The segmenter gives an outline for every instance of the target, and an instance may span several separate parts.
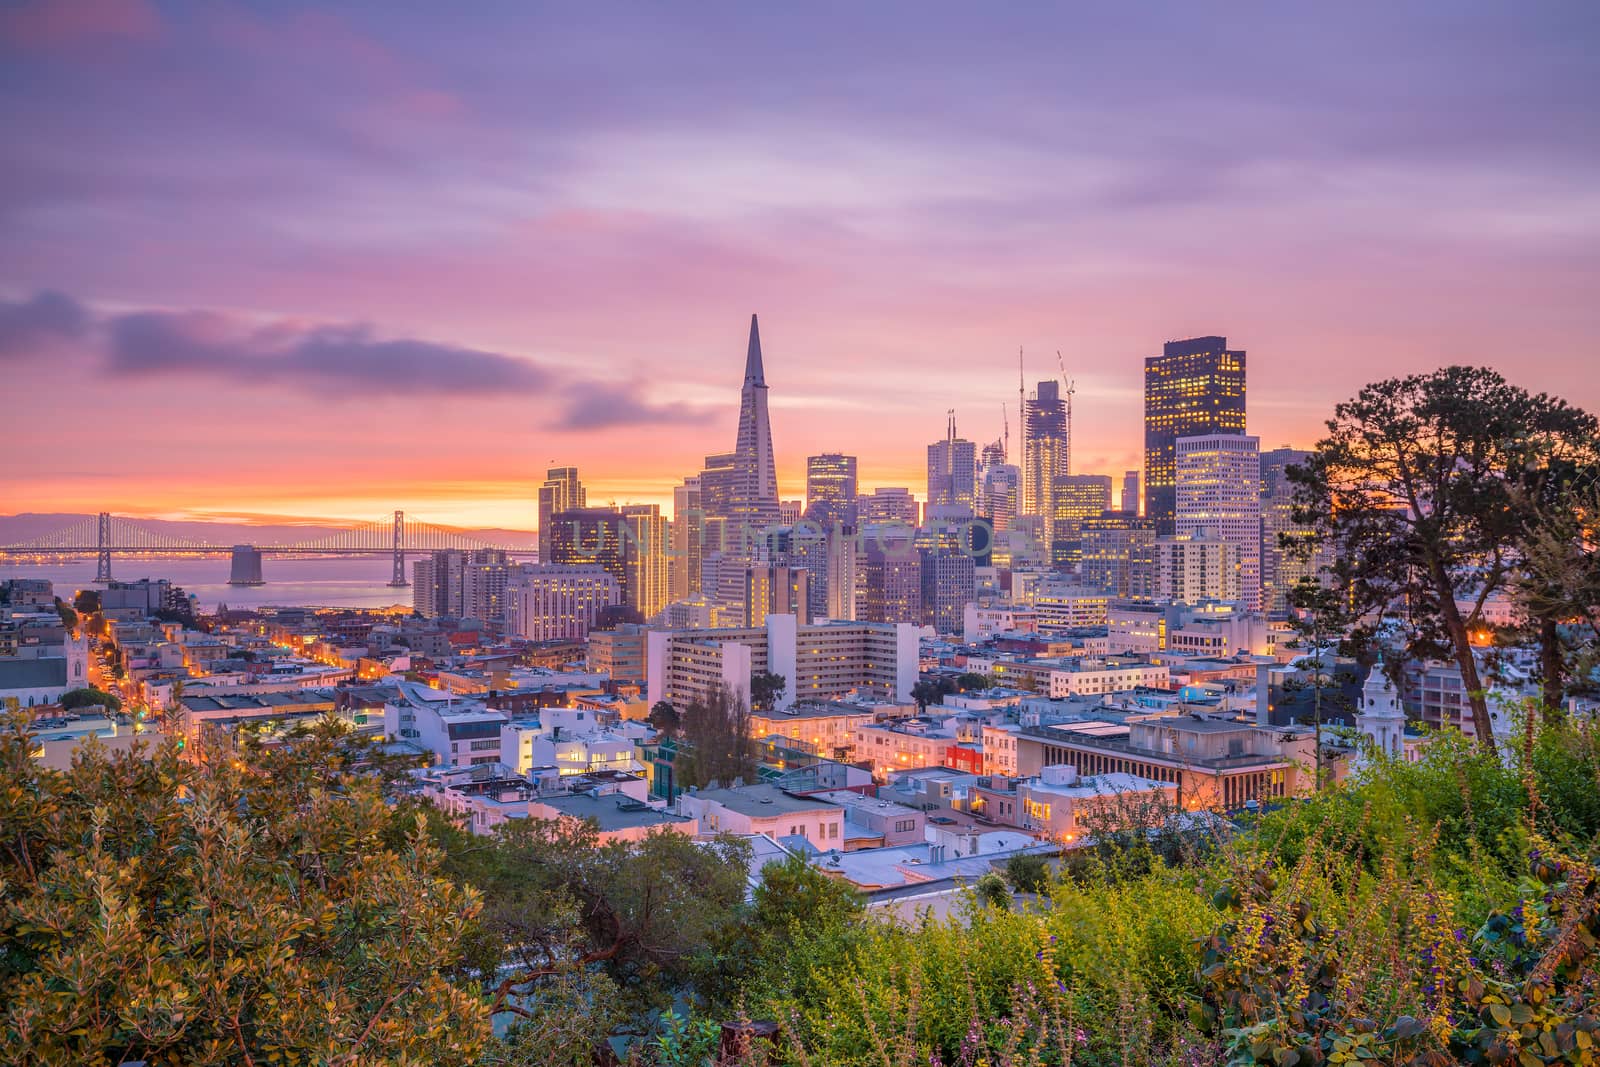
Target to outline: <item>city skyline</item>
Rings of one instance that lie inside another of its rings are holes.
[[[1586,294],[1595,264],[1593,69],[1582,53],[1596,14],[1578,7],[1537,20],[1465,4],[1365,14],[1263,11],[1229,21],[1180,5],[1147,13],[991,14],[977,23],[955,8],[851,13],[849,30],[778,12],[691,29],[653,12],[611,22],[460,17],[445,41],[422,16],[355,4],[338,12],[244,7],[181,18],[172,6],[105,0],[85,5],[20,5],[0,15],[13,164],[0,185],[0,376],[96,420],[0,472],[0,511],[373,519],[394,508],[458,525],[531,529],[546,469],[577,466],[593,501],[672,504],[673,488],[731,441],[745,316],[761,315],[779,499],[801,496],[808,455],[859,456],[859,489],[925,484],[925,451],[954,407],[965,437],[981,445],[1001,437],[1004,403],[1016,442],[1015,349],[1027,351],[1027,387],[1056,377],[1058,348],[1075,383],[1073,473],[1142,471],[1142,366],[1170,339],[1218,335],[1251,354],[1249,431],[1265,449],[1313,444],[1333,406],[1373,379],[1461,362],[1499,366],[1522,385],[1600,407],[1600,383],[1578,376],[1600,317]],[[599,86],[582,76],[599,54],[616,75]]]

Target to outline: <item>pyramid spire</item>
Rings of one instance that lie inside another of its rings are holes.
[[[757,315],[752,312],[745,375],[745,384],[765,387],[763,362],[760,344]]]

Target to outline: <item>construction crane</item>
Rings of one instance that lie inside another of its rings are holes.
[[[1066,440],[1067,448],[1067,473],[1071,474],[1072,438],[1073,397],[1075,393],[1075,381],[1068,378],[1062,353],[1057,349],[1058,365],[1065,393]]]

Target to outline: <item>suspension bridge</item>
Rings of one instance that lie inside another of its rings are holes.
[[[407,519],[402,511],[396,510],[391,521],[362,522],[320,537],[293,543],[221,544],[151,529],[106,512],[22,543],[0,545],[0,558],[96,555],[96,584],[112,582],[112,560],[115,555],[150,556],[229,555],[231,559],[230,585],[264,585],[261,562],[264,556],[325,555],[392,555],[393,567],[392,587],[406,587],[405,557],[445,550],[465,551],[496,550],[512,555],[526,555],[528,550],[495,545],[461,530]]]

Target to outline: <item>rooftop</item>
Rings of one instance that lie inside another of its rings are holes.
[[[540,798],[539,803],[556,812],[576,818],[594,821],[602,832],[689,823],[690,819],[657,809],[619,793],[597,796],[579,794],[553,798]]]
[[[718,803],[729,810],[753,818],[827,810],[838,810],[839,805],[789,793],[773,785],[761,783],[742,786],[700,790],[686,795]]]
[[[1045,793],[1072,798],[1088,798],[1145,792],[1164,789],[1177,790],[1176,783],[1162,782],[1123,772],[1117,772],[1076,778],[1072,783],[1052,783],[1037,779],[1028,780],[1026,784],[1030,793]]]
[[[51,688],[65,685],[67,677],[67,660],[61,656],[33,659],[0,659],[0,691],[15,689]]]

